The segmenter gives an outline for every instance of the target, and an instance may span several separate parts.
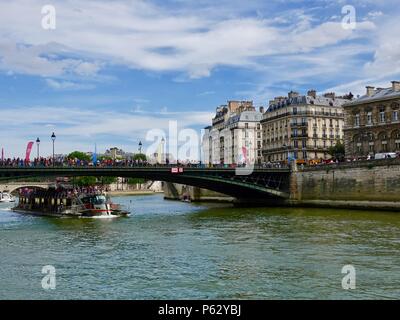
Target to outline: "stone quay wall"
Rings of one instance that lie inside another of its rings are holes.
[[[291,197],[288,202],[293,205],[335,207],[396,210],[400,210],[400,159],[388,159],[384,160],[367,161],[317,167],[299,168],[293,170],[291,178]]]

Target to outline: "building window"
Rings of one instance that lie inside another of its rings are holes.
[[[372,112],[368,112],[367,115],[367,123],[368,125],[372,125]]]
[[[248,129],[249,128],[249,124],[247,123],[245,123],[245,128]]]
[[[380,121],[381,123],[385,123],[385,113],[384,109],[381,109],[380,112]]]
[[[360,126],[360,114],[356,114],[355,116],[355,120],[354,124],[356,127]]]
[[[392,116],[392,121],[398,121],[398,111],[393,111]]]

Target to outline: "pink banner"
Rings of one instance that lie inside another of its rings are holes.
[[[30,155],[34,142],[28,142],[27,148],[26,151],[26,156],[25,160],[28,162],[30,161]]]

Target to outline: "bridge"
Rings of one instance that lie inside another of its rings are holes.
[[[0,192],[5,192],[5,191],[10,193],[16,190],[23,188],[37,188],[46,189],[50,187],[50,186],[54,186],[54,181],[53,183],[45,182],[9,182],[5,181],[5,183],[0,183]]]
[[[6,181],[17,181],[23,179],[39,177],[65,177],[92,176],[96,177],[107,176],[133,178],[143,178],[148,180],[169,182],[183,184],[207,189],[229,195],[240,200],[260,200],[264,202],[278,202],[289,198],[290,180],[290,168],[263,168],[255,167],[249,175],[238,175],[235,168],[212,168],[190,167],[177,167],[165,166],[155,167],[151,166],[123,167],[69,167],[65,166],[55,167],[31,167],[0,167],[0,183]]]

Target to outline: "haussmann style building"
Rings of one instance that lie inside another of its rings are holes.
[[[318,162],[331,157],[328,153],[328,148],[335,145],[339,141],[343,143],[343,133],[344,117],[343,104],[352,100],[352,94],[344,96],[338,97],[333,93],[327,93],[319,96],[315,90],[309,90],[305,96],[292,91],[286,96],[277,97],[269,102],[269,106],[263,116],[262,122],[263,135],[262,152],[264,162],[285,162],[289,159],[294,159],[299,163],[309,163],[310,160]]]
[[[385,88],[377,88],[370,86],[366,86],[366,94],[344,105],[345,115],[345,126],[344,130],[346,157],[351,158],[362,158],[375,155],[377,153],[400,152],[400,123],[399,119],[400,105],[400,81],[392,81],[391,87]]]
[[[251,163],[260,163],[262,159],[262,133],[260,121],[261,121],[263,109],[258,112],[251,101],[228,101],[228,105],[222,105],[217,108],[215,116],[212,120],[212,125],[205,128],[205,132],[202,140],[203,156],[205,164],[223,164],[227,165],[244,163],[246,160]]]

